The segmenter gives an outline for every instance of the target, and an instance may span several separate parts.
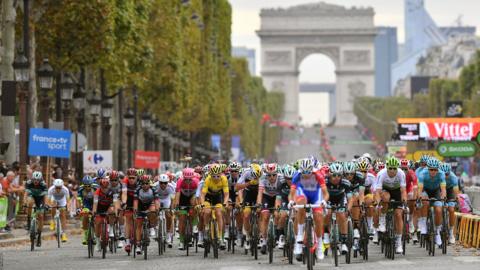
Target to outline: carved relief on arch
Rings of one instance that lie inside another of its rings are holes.
[[[339,49],[338,47],[299,47],[297,48],[296,49],[296,65],[297,69],[298,67],[303,60],[304,59],[308,56],[312,54],[318,53],[323,54],[329,57],[334,63],[337,68],[338,66],[340,54]]]
[[[361,96],[365,96],[366,94],[366,84],[363,82],[357,79],[357,80],[349,82],[348,85],[348,99],[347,99],[349,103],[353,104],[355,98]]]
[[[289,51],[266,51],[265,54],[265,64],[275,66],[290,66],[292,62],[291,56],[291,52]]]

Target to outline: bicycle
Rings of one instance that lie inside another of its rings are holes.
[[[256,205],[248,206],[249,205],[243,207],[246,208],[251,208],[250,221],[251,230],[250,235],[250,247],[251,255],[255,257],[253,258],[258,261],[258,251],[259,233],[258,220],[257,209],[260,207]],[[248,252],[247,249],[246,251],[245,249],[245,256]]]
[[[438,199],[423,199],[420,201],[428,201],[429,203],[429,207],[427,217],[427,233],[424,237],[424,241],[425,247],[428,252],[430,256],[435,256],[435,237],[436,233],[435,226],[435,215],[434,202],[439,201]]]
[[[88,254],[88,258],[92,258],[94,253],[94,248],[95,244],[94,233],[95,229],[94,228],[94,219],[93,215],[90,214],[90,216],[87,233],[87,238]]]
[[[109,214],[105,213],[97,213],[96,216],[98,216],[102,217],[101,229],[100,234],[100,238],[99,240],[101,245],[102,259],[105,259],[108,245],[109,243],[108,225],[107,216]]]
[[[316,258],[315,256],[316,252],[315,252],[318,247],[315,235],[314,221],[313,214],[313,209],[322,207],[321,203],[316,205],[314,204],[306,204],[304,205],[299,205],[293,206],[297,209],[304,208],[306,212],[305,230],[306,238],[304,250],[304,261],[306,261],[308,270],[312,270],[315,263]]]
[[[120,229],[119,228],[118,217],[114,214],[109,214],[109,216],[114,216],[114,223],[112,227],[113,229],[113,237],[109,237],[109,241],[108,243],[109,249],[111,253],[116,253],[117,248],[118,244],[119,236]]]
[[[149,223],[147,218],[146,217],[149,212],[148,209],[147,211],[143,211],[137,212],[134,215],[134,235],[136,236],[136,220],[143,220],[142,227],[142,232],[140,242],[141,248],[144,256],[144,260],[147,260],[148,256],[148,247],[150,243],[149,230],[149,226],[148,228]],[[135,236],[134,239],[134,258],[136,258],[136,254],[137,240]],[[141,214],[143,215],[138,215]]]
[[[289,264],[293,264],[293,255],[294,255],[293,251],[295,243],[294,221],[294,219],[295,213],[293,208],[292,207],[289,211],[287,225],[285,229],[285,238],[286,236],[285,243],[284,252],[288,258],[288,260]]]
[[[337,207],[338,206],[332,205],[328,206],[331,210],[332,214],[331,213],[330,226],[330,247],[334,261],[335,268],[336,267],[338,267],[338,253],[339,247],[338,249],[339,241],[339,228],[336,217]]]
[[[441,245],[442,250],[442,254],[447,254],[447,250],[450,233],[450,230],[451,224],[449,224],[449,218],[448,203],[451,202],[456,202],[456,200],[445,200],[442,209],[442,228],[440,233],[442,241],[442,247]]]
[[[348,228],[347,235],[346,243],[347,247],[347,254],[345,255],[346,263],[346,264],[350,264],[351,262],[351,256],[354,238],[353,240],[353,224],[352,219],[350,213],[346,213],[348,214],[347,221],[347,230]]]
[[[30,223],[29,234],[31,246],[31,251],[34,251],[35,244],[37,244],[37,247],[40,247],[41,239],[40,240],[41,235],[38,231],[37,227],[38,227],[37,215],[37,211],[43,209],[43,207],[38,207],[34,206],[30,207],[24,206],[24,208],[31,208],[33,209],[31,218]]]
[[[212,210],[211,213],[211,218],[209,224],[205,224],[204,243],[204,258],[208,257],[208,253],[210,252],[210,247],[211,247],[213,251],[213,255],[215,259],[218,259],[219,243],[220,239],[219,238],[219,230],[218,223],[215,211],[214,211],[217,206],[210,206],[208,207]]]
[[[158,245],[158,249],[159,255],[163,255],[163,254],[166,250],[167,230],[166,224],[167,224],[165,211],[169,211],[171,209],[167,208],[161,208],[160,210],[159,208],[158,221],[157,236],[156,240]]]
[[[385,257],[394,260],[395,256],[396,248],[395,222],[395,216],[394,212],[402,202],[397,201],[393,200],[390,200],[386,214],[386,226],[385,224],[386,230],[383,234],[382,241],[382,251],[384,250]]]
[[[57,241],[57,245],[59,249],[61,245],[61,237],[62,231],[60,214],[60,210],[62,209],[66,209],[66,207],[50,206],[49,205],[48,209],[57,209],[53,218],[54,219],[55,229],[55,236]]]
[[[187,213],[185,221],[185,226],[183,242],[184,248],[186,249],[186,253],[188,257],[189,255],[189,251],[190,245],[192,241],[193,237],[192,229],[192,225],[190,220],[191,214],[191,212],[190,211],[194,208],[191,206],[182,206],[177,209],[187,211]]]
[[[276,234],[275,236],[274,211],[279,211],[279,208],[267,208],[264,210],[268,210],[270,213],[267,230],[267,248],[269,256],[269,263],[271,264],[273,261],[273,256],[275,244],[275,242]]]
[[[238,210],[238,208],[234,205],[236,204],[231,203],[232,207],[232,208],[230,212],[230,225],[228,229],[229,231],[228,247],[227,251],[232,251],[232,254],[236,253],[235,252],[235,241],[237,236],[236,221],[236,217]]]
[[[366,214],[366,206],[363,204],[359,206],[352,206],[355,207],[360,207],[361,211],[361,217],[359,223],[359,228],[360,235],[359,244],[359,250],[355,249],[353,257],[357,259],[358,253],[362,256],[363,260],[368,261],[368,246],[370,238],[369,235],[368,230],[368,226]]]

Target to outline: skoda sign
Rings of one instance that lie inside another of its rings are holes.
[[[471,142],[443,142],[438,145],[437,150],[439,154],[440,155],[444,157],[470,157],[475,155],[477,150],[477,148],[475,144]]]

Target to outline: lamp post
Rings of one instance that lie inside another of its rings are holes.
[[[99,123],[97,118],[100,114],[101,108],[101,99],[98,93],[98,92],[95,91],[92,98],[89,100],[90,108],[90,114],[92,118],[91,124],[92,130],[92,145],[94,150],[98,150],[98,142],[97,140],[98,136],[97,131]]]
[[[144,111],[142,115],[141,125],[143,130],[144,130],[144,150],[146,151],[150,150],[148,148],[149,134],[149,130],[151,123],[151,118],[150,114],[146,111]]]
[[[123,117],[124,117],[124,124],[127,129],[127,166],[128,168],[132,167],[132,136],[133,134],[132,129],[134,125],[134,114],[131,108],[129,107],[128,107]]]
[[[103,128],[102,135],[102,149],[107,150],[111,149],[110,148],[110,130],[112,125],[111,124],[111,119],[113,111],[113,103],[112,99],[107,98],[103,100],[102,105],[102,111],[101,109],[102,117]]]
[[[42,119],[43,127],[45,129],[49,128],[49,114],[50,100],[48,96],[49,91],[53,88],[53,69],[49,63],[49,61],[46,57],[37,71],[39,85],[41,92]],[[47,169],[48,162],[48,158],[42,156],[41,161],[43,168],[43,175],[47,178],[48,168]]]
[[[76,113],[77,129],[75,133],[75,143],[76,141],[75,150],[75,165],[76,171],[75,169],[77,179],[83,179],[83,160],[81,156],[80,152],[78,148],[78,133],[84,129],[85,114],[86,98],[86,93],[82,85],[80,83],[73,95],[73,106],[75,109]]]
[[[61,97],[63,104],[64,131],[70,130],[70,118],[71,104],[73,97],[73,93],[75,88],[75,84],[74,84],[70,74],[66,73],[63,77],[61,84],[62,93],[61,91]],[[63,159],[63,171],[62,176],[65,182],[68,178],[69,158]]]
[[[29,63],[27,59],[24,54],[19,52],[16,56],[13,65],[18,97],[19,99],[19,118],[20,138],[19,143],[20,165],[20,172],[19,185],[23,185],[23,183],[26,179],[26,169],[28,157],[27,146],[28,141],[27,134],[27,104],[28,92],[29,70]]]
[[[154,151],[160,152],[161,132],[162,134],[161,127],[162,127],[160,121],[157,119],[155,122],[154,142]]]

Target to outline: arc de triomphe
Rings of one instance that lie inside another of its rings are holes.
[[[372,8],[349,8],[320,2],[318,3],[301,5],[283,9],[263,9],[260,14],[261,20],[261,28],[256,32],[261,40],[261,62],[263,82],[268,91],[282,91],[285,95],[284,119],[292,123],[298,122],[299,113],[299,97],[298,68],[303,59],[312,54],[319,53],[326,55],[334,62],[336,69],[336,125],[356,125],[356,118],[353,113],[353,100],[355,96],[374,96],[374,42],[376,31],[374,24],[374,12]]]

